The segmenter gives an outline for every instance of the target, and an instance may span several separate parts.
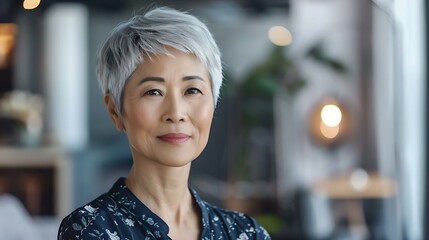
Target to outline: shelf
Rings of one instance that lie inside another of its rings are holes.
[[[34,148],[4,147],[0,147],[0,173],[0,189],[2,184],[4,190],[17,196],[32,215],[47,214],[51,214],[58,217],[64,216],[71,211],[72,189],[71,178],[72,170],[69,158],[63,149],[54,147]]]

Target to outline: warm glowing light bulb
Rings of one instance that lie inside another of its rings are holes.
[[[23,8],[27,10],[31,10],[37,8],[40,4],[41,0],[24,0],[23,4]]]
[[[274,26],[270,28],[268,32],[268,36],[271,42],[276,45],[281,46],[286,46],[291,44],[292,42],[292,36],[290,32],[287,28],[280,26]]]
[[[0,35],[0,55],[5,55],[9,53],[13,45],[13,41],[14,39],[12,35]]]
[[[329,139],[333,139],[338,136],[340,128],[339,129],[339,125],[337,125],[333,127],[328,126],[322,122],[320,124],[320,131],[325,138]]]
[[[342,119],[342,113],[339,107],[333,104],[328,104],[323,107],[321,111],[321,118],[323,123],[330,127],[334,127],[339,125]]]
[[[11,53],[12,49],[14,48],[16,29],[16,24],[4,23],[0,23],[0,69],[1,69],[7,66],[8,62],[8,57]]]

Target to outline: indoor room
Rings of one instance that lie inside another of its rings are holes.
[[[93,212],[90,202],[110,190],[117,180],[131,175],[130,169],[135,169],[135,146],[129,142],[136,133],[118,128],[98,79],[100,49],[114,27],[132,17],[162,6],[170,7],[193,15],[206,25],[220,51],[222,76],[219,95],[215,97],[207,144],[189,165],[188,191],[221,208],[239,212],[251,217],[274,240],[366,240],[429,240],[427,199],[429,187],[427,157],[428,62],[429,3],[424,0],[186,0],[179,1],[119,0],[0,0],[0,239],[57,239],[61,221],[78,208]],[[82,218],[72,226],[75,231],[84,231],[91,223]],[[124,239],[106,230],[94,239]],[[127,219],[126,223],[131,226],[139,221]],[[151,117],[137,112],[136,116],[145,119]],[[133,69],[124,82],[139,71]],[[243,233],[238,239],[252,239]],[[118,49],[118,56],[128,54]],[[125,95],[122,90],[120,97],[121,104]]]

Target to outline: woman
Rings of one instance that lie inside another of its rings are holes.
[[[97,60],[97,73],[107,109],[116,128],[127,135],[133,159],[133,164],[128,176],[117,181],[109,192],[102,195],[90,203],[74,211],[62,221],[59,231],[58,239],[235,239],[271,239],[266,231],[249,216],[215,207],[200,199],[196,192],[188,187],[188,179],[191,163],[203,150],[207,143],[214,110],[222,83],[222,69],[219,50],[211,34],[205,25],[193,16],[170,8],[162,7],[134,17],[114,28],[102,47]]]

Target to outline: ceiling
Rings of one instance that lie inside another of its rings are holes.
[[[258,13],[264,13],[273,8],[289,8],[289,0],[222,0],[218,1],[214,0],[188,0],[174,1],[164,0],[161,4],[171,5],[199,3],[206,2],[232,2],[246,10]],[[121,10],[130,5],[141,4],[149,4],[153,3],[157,5],[156,1],[141,0],[137,1],[138,0],[41,0],[40,6],[36,10],[42,11],[54,3],[65,2],[77,2],[85,4],[89,6],[108,11],[116,11]],[[14,22],[14,17],[18,11],[22,10],[22,4],[24,0],[0,0],[0,22]]]
[[[47,8],[51,5],[55,3],[64,2],[76,2],[83,3],[89,6],[112,11],[119,10],[123,9],[126,5],[127,1],[121,0],[41,0],[39,7],[35,10],[42,11]],[[22,0],[0,0],[0,22],[14,22],[14,18],[17,12],[23,9],[22,5],[24,1]]]

